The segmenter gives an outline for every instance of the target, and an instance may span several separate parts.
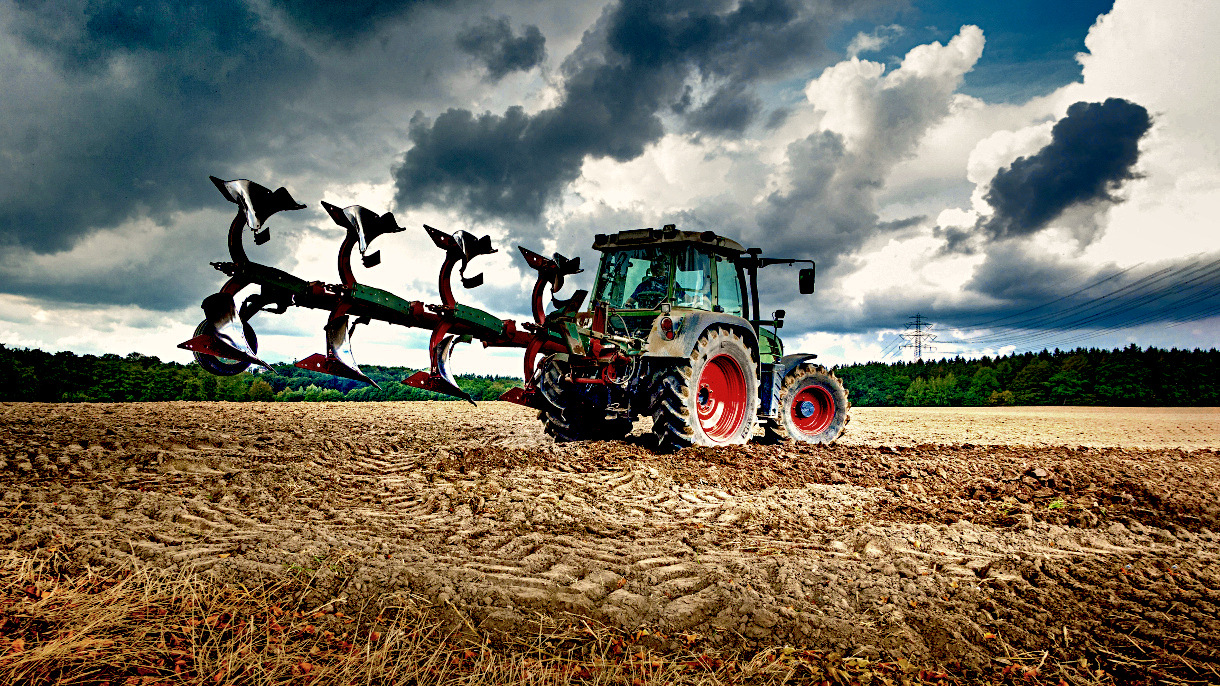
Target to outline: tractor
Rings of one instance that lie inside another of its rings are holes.
[[[765,440],[791,439],[814,443],[830,443],[840,435],[849,419],[847,391],[832,372],[812,362],[814,354],[785,354],[778,333],[786,312],[777,309],[769,320],[761,317],[757,282],[760,268],[806,261],[762,257],[760,248],[746,249],[733,240],[708,231],[690,233],[667,224],[661,229],[634,230],[594,237],[593,248],[602,253],[587,311],[575,312],[564,306],[544,319],[543,328],[567,350],[546,356],[518,399],[537,408],[546,432],[559,441],[624,438],[640,415],[650,416],[657,445],[668,451],[688,446],[741,444],[751,440],[760,426]],[[800,269],[797,282],[802,295],[814,292],[814,267]],[[568,303],[586,295],[580,291]]]
[[[231,261],[211,264],[230,277],[218,292],[203,299],[204,318],[191,339],[181,343],[208,372],[235,375],[255,364],[271,369],[258,355],[258,342],[250,321],[258,313],[280,314],[292,306],[327,310],[326,351],[295,362],[298,367],[372,383],[356,364],[350,339],[357,325],[375,320],[402,326],[430,329],[430,368],[403,379],[401,383],[475,402],[454,381],[448,363],[455,344],[479,339],[485,346],[524,348],[523,387],[511,389],[500,398],[535,408],[546,432],[559,441],[609,440],[627,437],[637,417],[649,415],[659,449],[740,444],[756,439],[833,443],[849,421],[847,391],[832,372],[813,362],[815,354],[785,354],[777,330],[783,327],[784,310],[762,319],[757,282],[760,268],[809,262],[798,273],[798,289],[803,295],[814,291],[814,266],[810,260],[761,257],[761,252],[709,231],[679,231],[674,225],[596,236],[592,247],[602,254],[591,293],[581,289],[563,301],[555,297],[567,277],[582,272],[578,258],[547,257],[518,246],[528,266],[538,272],[531,298],[532,322],[518,323],[457,302],[451,281],[457,267],[463,288],[479,287],[483,275],[465,275],[474,258],[496,252],[489,237],[424,227],[432,242],[446,253],[439,275],[440,305],[408,300],[358,282],[351,260],[358,250],[365,269],[379,265],[381,251],[369,252],[370,243],[381,235],[403,232],[391,213],[380,214],[357,205],[344,208],[321,203],[333,221],[347,232],[338,253],[339,284],[308,281],[248,258],[242,238],[249,229],[257,246],[271,239],[266,223],[274,213],[304,209],[284,187],[274,191],[245,179],[211,179],[223,196],[238,206],[227,237]],[[260,288],[237,306],[237,297],[254,285]],[[554,309],[548,313],[543,301],[549,289]]]

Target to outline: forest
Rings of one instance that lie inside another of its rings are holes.
[[[1057,350],[968,359],[960,357],[930,361],[856,364],[835,369],[849,391],[853,405],[870,406],[1104,405],[1111,406],[1220,406],[1220,351],[1143,348],[1133,345],[1111,350],[1078,348],[1069,352]]]
[[[849,390],[853,406],[1109,405],[1116,406],[1220,406],[1220,351],[1143,348],[1132,346],[1110,350],[1080,348],[967,359],[960,357],[930,361],[853,364],[834,369]],[[193,363],[183,365],[136,353],[98,356],[0,346],[0,401],[83,402],[123,402],[183,400],[268,401],[321,401],[454,400],[399,383],[415,371],[404,367],[366,366],[361,368],[383,388],[302,369],[286,363],[272,365],[274,373],[261,370],[217,378]],[[494,400],[509,388],[523,384],[518,378],[469,375],[458,377],[458,384],[476,400]]]
[[[35,349],[8,348],[0,344],[0,401],[81,402],[127,402],[184,400],[201,401],[324,401],[453,400],[457,399],[405,385],[400,382],[415,371],[404,367],[362,366],[362,370],[380,385],[381,389],[361,382],[302,369],[286,363],[272,364],[274,373],[259,369],[227,377],[215,376],[194,363],[163,362],[157,357],[133,353],[126,355],[79,355],[69,352],[50,353]],[[522,385],[521,380],[510,377],[467,375],[457,377],[458,384],[476,400],[494,400],[509,388]]]

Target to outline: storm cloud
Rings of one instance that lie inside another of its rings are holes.
[[[257,15],[237,0],[132,4],[119,2],[33,3],[10,15],[11,22],[0,26],[0,34],[27,48],[19,59],[2,67],[7,96],[0,101],[0,158],[22,161],[0,167],[0,244],[45,253],[65,250],[88,233],[141,216],[164,219],[172,212],[212,204],[214,192],[206,182],[208,174],[223,174],[237,161],[268,151],[268,137],[260,133],[273,122],[277,108],[310,80],[315,69],[309,56],[269,33]]]
[[[741,133],[751,124],[762,107],[761,101],[756,94],[737,86],[717,90],[703,105],[690,111],[687,118],[688,124],[695,130],[712,134],[720,134]]]
[[[1034,155],[1020,158],[996,174],[985,197],[996,212],[980,224],[984,232],[991,239],[1027,236],[1045,227],[1073,206],[1096,202],[1119,202],[1113,193],[1126,181],[1137,177],[1134,169],[1139,157],[1138,142],[1151,127],[1152,118],[1144,107],[1123,99],[1110,98],[1101,103],[1077,102],[1069,107],[1066,116],[1054,124],[1051,142]]]
[[[478,24],[458,34],[456,44],[463,51],[481,61],[485,66],[491,81],[498,81],[514,71],[527,71],[540,64],[545,58],[545,38],[537,26],[526,25],[520,37],[514,37],[508,17],[496,19],[486,18]]]
[[[333,0],[272,0],[272,5],[283,13],[296,28],[308,33],[313,37],[338,42],[350,40],[354,36],[361,37],[418,7],[431,6],[441,7],[460,3],[456,0],[345,0],[337,2]]]
[[[635,158],[666,133],[662,116],[681,102],[690,79],[717,84],[716,96],[692,109],[691,125],[718,131],[741,129],[758,108],[745,85],[760,76],[772,76],[824,60],[827,32],[849,13],[832,3],[814,6],[793,0],[749,0],[740,3],[679,1],[625,0],[609,7],[564,64],[560,103],[531,115],[518,106],[498,114],[453,108],[430,120],[419,114],[411,121],[410,138],[413,144],[395,170],[398,204],[408,208],[426,203],[458,207],[473,216],[534,221],[580,173],[585,157],[610,158],[624,163]]]

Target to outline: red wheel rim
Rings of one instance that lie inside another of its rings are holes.
[[[802,433],[811,436],[819,434],[826,430],[832,422],[836,413],[835,401],[828,389],[819,385],[812,385],[801,389],[793,398],[789,411],[792,424]]]
[[[709,360],[702,370],[697,387],[696,404],[698,422],[705,436],[715,442],[723,442],[733,438],[739,431],[745,418],[746,408],[746,381],[741,368],[733,358],[727,355],[720,355]]]

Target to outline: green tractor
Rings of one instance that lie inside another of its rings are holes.
[[[785,354],[777,330],[783,326],[784,311],[778,310],[765,320],[761,315],[757,285],[758,270],[771,265],[808,262],[810,266],[799,270],[799,290],[803,295],[814,292],[814,267],[809,260],[763,258],[760,251],[711,232],[689,232],[667,225],[662,228],[596,235],[593,248],[602,253],[588,311],[577,311],[587,293],[579,292],[543,318],[536,304],[536,334],[565,351],[547,354],[532,374],[527,371],[527,387],[509,399],[536,407],[547,432],[559,441],[619,439],[629,434],[637,416],[650,415],[658,448],[674,450],[693,445],[712,446],[742,444],[754,439],[760,428],[763,440],[791,439],[811,443],[830,443],[838,438],[849,420],[848,393],[834,373],[812,362],[814,354]],[[577,271],[566,268],[551,285],[553,291],[562,284],[562,274]],[[546,259],[523,249],[527,262]]]

